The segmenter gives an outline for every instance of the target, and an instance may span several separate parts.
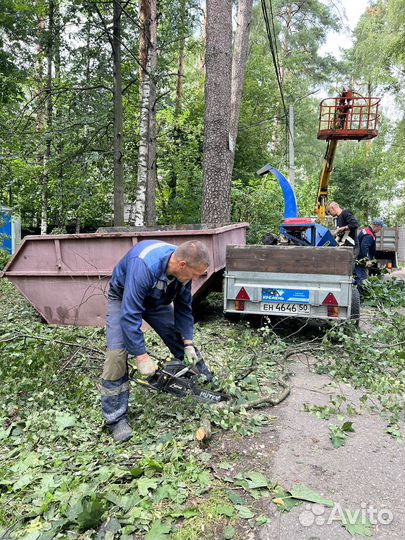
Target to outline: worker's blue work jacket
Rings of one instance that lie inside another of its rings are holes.
[[[370,260],[374,258],[376,253],[376,237],[372,230],[368,227],[365,227],[358,235],[359,248],[359,252],[357,258],[358,260],[366,258],[370,259]]]
[[[121,325],[126,350],[131,354],[136,356],[146,353],[143,335],[141,329],[143,312],[155,310],[161,306],[174,302],[174,315],[175,327],[183,339],[191,340],[193,336],[193,327],[191,281],[182,284],[177,278],[166,276],[166,270],[170,257],[176,249],[174,245],[154,240],[146,240],[135,245],[114,268],[110,284],[109,301],[121,301]]]

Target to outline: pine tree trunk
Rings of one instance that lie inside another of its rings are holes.
[[[150,46],[149,50],[150,60],[150,75],[149,118],[149,131],[148,154],[148,167],[146,188],[145,219],[147,227],[156,225],[156,190],[157,178],[156,155],[156,78],[157,56],[157,0],[150,0],[151,13],[150,24]]]
[[[235,36],[232,63],[231,110],[230,127],[230,157],[229,172],[231,179],[233,169],[240,114],[246,64],[248,55],[249,37],[252,12],[252,6],[253,0],[239,0],[236,31]]]
[[[203,198],[202,221],[209,224],[229,222],[231,210],[229,165],[230,159],[229,138],[230,130],[231,77],[232,63],[232,0],[207,0],[206,39],[206,50],[205,65],[206,71],[205,90],[204,143],[203,172]]]
[[[114,92],[114,226],[124,226],[124,195],[123,172],[123,117],[122,94],[121,57],[121,21],[122,9],[120,0],[113,0],[113,40],[112,44],[113,54]]]

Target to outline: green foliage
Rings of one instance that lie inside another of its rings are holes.
[[[2,270],[6,265],[10,258],[10,254],[6,250],[2,249],[0,249],[0,270]]]
[[[333,424],[329,426],[330,439],[334,448],[339,448],[345,444],[348,433],[354,432],[355,431],[352,426],[352,422],[345,421],[341,426]]]
[[[333,507],[333,501],[324,497],[323,497],[304,484],[295,484],[290,490],[291,495],[294,499],[298,499],[314,503],[323,505],[327,507]]]
[[[383,215],[388,222],[392,220],[392,224],[398,223],[398,212],[399,206],[387,205],[385,201],[395,201],[401,193],[401,184],[405,171],[402,161],[395,158],[397,143],[392,141],[392,136],[400,138],[402,131],[399,126],[390,127],[382,115],[379,121],[380,133],[378,137],[371,142],[360,143],[347,141],[342,143],[337,153],[335,169],[332,178],[332,197],[340,203],[342,207],[351,209],[358,219],[362,227],[369,223],[371,219]]]
[[[241,182],[234,181],[232,192],[232,219],[235,221],[246,221],[250,223],[247,239],[248,243],[254,244],[255,243],[260,244],[265,234],[269,232],[278,233],[280,224],[283,218],[284,204],[282,193],[277,182],[272,176],[269,175],[258,180],[251,180],[248,186],[243,186]]]
[[[375,277],[371,276],[364,283],[364,300],[367,305],[378,307],[405,307],[405,284],[399,280],[398,282],[392,281],[385,281],[380,277]]]
[[[403,344],[405,340],[405,316],[398,311],[380,305],[380,309],[368,324],[369,328],[367,331],[355,326],[337,326],[326,333],[324,338],[322,351],[318,357],[317,370],[322,373],[326,373],[355,387],[364,389],[365,393],[361,401],[363,406],[372,406],[384,417],[387,423],[387,432],[396,438],[400,437],[398,422],[405,404],[404,398],[405,384],[405,354],[403,348]],[[343,441],[342,429],[335,426],[331,431],[332,436]],[[356,411],[347,409],[348,414]]]
[[[247,509],[224,508],[222,489],[230,484],[213,479],[209,454],[196,446],[194,436],[202,412],[210,417],[214,428],[233,430],[241,436],[256,432],[271,420],[268,415],[231,412],[227,407],[217,411],[188,399],[176,400],[165,394],[151,395],[135,385],[131,390],[130,419],[136,433],[127,445],[113,445],[109,434],[103,430],[97,384],[102,365],[105,335],[103,329],[46,326],[6,280],[0,282],[0,376],[2,380],[0,391],[0,507],[0,529],[10,527],[11,538],[24,537],[37,532],[36,540],[57,537],[92,539],[101,524],[108,530],[119,530],[122,535],[147,535],[151,538],[172,536],[182,538],[189,523],[195,539],[201,536],[201,523],[222,522],[224,528],[228,520],[250,519],[249,503],[237,503]],[[279,363],[286,347],[269,327],[258,331],[243,324],[224,324],[220,308],[214,319],[196,327],[196,341],[203,344],[203,353],[223,388],[240,404],[257,397],[260,391],[278,392]],[[268,481],[260,472],[251,470],[239,480],[250,494],[266,489]],[[150,349],[162,356],[160,341],[152,331],[146,337]],[[189,501],[197,501],[196,508],[190,508]]]
[[[20,213],[24,228],[37,231],[41,214],[42,180],[48,175],[48,210],[49,230],[95,230],[98,226],[111,224],[113,192],[112,114],[113,108],[113,80],[110,43],[100,18],[111,19],[112,4],[66,2],[57,14],[53,36],[48,29],[49,3],[23,0],[1,0],[0,35],[10,45],[0,53],[0,116],[1,132],[0,199]],[[296,190],[301,215],[312,215],[325,144],[316,138],[320,98],[312,92],[332,80],[348,80],[348,72],[355,73],[361,84],[372,75],[380,86],[401,89],[401,72],[390,68],[392,61],[400,70],[404,60],[399,38],[403,33],[402,0],[378,0],[363,16],[356,31],[356,44],[345,62],[337,63],[333,57],[319,53],[329,30],[339,30],[340,17],[336,7],[318,0],[304,3],[297,9],[291,9],[291,2],[273,1],[275,32],[286,105],[294,105]],[[159,4],[157,87],[157,217],[159,223],[199,223],[201,209],[204,97],[204,46],[200,5],[193,0],[164,1]],[[282,170],[287,168],[287,134],[285,119],[260,6],[253,7],[249,49],[236,150],[232,193],[233,219],[244,219],[252,223],[248,241],[258,242],[267,231],[277,231],[282,214],[282,198],[276,183],[258,181],[254,172],[268,162]],[[336,197],[360,214],[362,220],[381,209],[381,201],[398,198],[405,173],[400,153],[403,145],[403,128],[400,121],[397,126],[380,128],[379,143],[367,154],[368,144],[352,145],[346,142],[332,180]],[[128,3],[122,14],[122,61],[124,124],[124,176],[126,203],[132,202],[135,193],[139,138],[139,85],[137,55],[133,46],[139,39],[136,4]],[[46,126],[45,94],[46,52],[50,37],[53,41],[54,76],[52,82],[53,123]],[[184,45],[184,74],[181,96],[176,89],[179,56]],[[385,210],[390,221],[404,220],[403,209],[397,204]],[[42,160],[47,139],[51,141],[51,155],[47,164]],[[340,91],[340,85],[331,90],[333,95]]]

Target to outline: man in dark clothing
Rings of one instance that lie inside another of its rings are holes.
[[[362,285],[364,280],[368,279],[369,267],[373,265],[372,261],[375,257],[376,251],[376,234],[382,230],[385,225],[382,219],[375,219],[370,227],[366,227],[362,229],[358,236],[359,250],[357,257],[355,268],[355,283],[360,293],[363,294],[363,289]]]
[[[327,208],[328,214],[336,218],[336,222],[337,228],[334,232],[334,234],[338,239],[342,239],[347,232],[348,236],[351,240],[343,245],[350,245],[354,248],[356,257],[358,249],[357,230],[359,225],[357,219],[353,215],[351,211],[346,209],[342,209],[337,202],[330,202]]]
[[[188,241],[178,246],[155,240],[146,240],[135,245],[114,268],[109,287],[106,326],[107,350],[102,377],[101,393],[102,413],[115,441],[122,442],[131,438],[132,430],[127,421],[129,391],[127,359],[129,354],[134,356],[137,368],[142,377],[153,375],[157,367],[146,350],[141,326],[143,319],[155,330],[167,346],[174,357],[181,360],[185,355],[196,364],[198,359],[193,343],[193,325],[191,284],[193,279],[200,277],[206,272],[210,262],[209,252],[204,244],[198,241]],[[200,369],[204,374],[207,369],[205,365]]]

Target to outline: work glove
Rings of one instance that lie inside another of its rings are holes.
[[[148,354],[146,354],[136,357],[136,366],[139,372],[142,376],[146,377],[150,376],[154,374],[158,367]]]
[[[195,349],[193,345],[189,344],[191,345],[186,345],[184,348],[184,352],[187,359],[194,365],[198,362],[199,359]]]
[[[185,354],[186,358],[193,363],[194,370],[197,374],[204,375],[207,382],[211,382],[213,377],[209,369],[202,358],[200,354],[193,345],[186,345],[184,349]]]

